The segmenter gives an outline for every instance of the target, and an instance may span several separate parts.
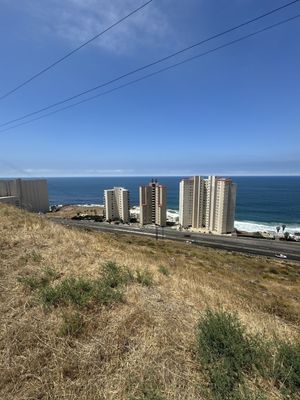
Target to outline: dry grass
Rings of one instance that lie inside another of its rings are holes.
[[[93,215],[91,216],[97,215],[101,216],[103,215],[104,207],[81,206],[67,205],[68,206],[64,206],[57,211],[50,214],[48,216],[52,218],[58,217],[61,218],[66,218],[70,219],[78,214],[84,214]]]
[[[123,399],[178,399],[191,400],[206,398],[201,393],[206,384],[205,375],[195,356],[195,331],[197,322],[207,307],[237,312],[251,334],[259,332],[271,338],[275,335],[279,338],[293,341],[298,335],[300,308],[299,264],[191,247],[184,244],[166,241],[156,242],[151,239],[79,231],[56,225],[43,218],[6,206],[0,206],[0,352],[0,398],[5,400],[54,399],[82,400]],[[69,277],[81,277],[85,279],[96,279],[101,274],[101,265],[109,259],[133,271],[150,271],[155,282],[147,287],[135,281],[124,287],[123,301],[106,306],[94,304],[78,310],[73,305],[44,308],[36,291],[20,282],[20,276],[41,277],[46,269],[56,272],[51,282],[54,286]],[[283,395],[274,386],[271,381],[261,379],[257,382],[250,382],[249,386],[259,387],[268,394],[267,399],[284,399]],[[62,334],[62,325],[72,319],[80,322],[76,335]],[[162,273],[162,266],[168,273]]]

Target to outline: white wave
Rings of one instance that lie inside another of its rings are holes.
[[[179,211],[174,209],[167,209],[167,213],[168,211],[171,215],[172,214],[179,216]]]
[[[270,224],[261,222],[247,221],[235,221],[234,225],[236,229],[243,231],[252,232],[262,231],[271,232],[276,232],[276,228],[277,226],[281,226],[281,224],[271,223]],[[290,233],[299,232],[300,230],[300,225],[298,224],[287,224],[285,230],[286,231]],[[282,232],[282,229],[279,231]]]

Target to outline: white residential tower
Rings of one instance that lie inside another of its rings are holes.
[[[184,228],[190,227],[194,229],[213,232],[221,234],[230,233],[234,230],[234,223],[236,199],[236,186],[231,179],[211,176],[206,179],[200,176],[195,176],[187,179],[183,179],[180,183],[179,214],[179,223]]]
[[[129,212],[130,208],[129,203],[129,192],[127,189],[120,187],[115,187],[111,189],[104,190],[105,208],[105,217],[107,221],[115,221],[119,220],[125,222],[123,223],[128,223],[130,219]]]

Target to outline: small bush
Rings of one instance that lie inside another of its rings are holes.
[[[112,287],[110,288],[115,288],[121,285],[126,284],[133,281],[134,277],[130,270],[120,267],[119,265],[112,261],[107,261],[103,266],[103,280],[106,285]]]
[[[45,269],[42,275],[38,277],[28,276],[18,278],[19,282],[27,286],[32,290],[39,290],[38,293],[42,302],[46,307],[62,305],[74,305],[78,307],[83,307],[90,303],[94,302],[106,305],[116,302],[122,301],[123,297],[121,286],[135,280],[134,275],[127,269],[119,266],[113,262],[108,262],[103,265],[103,275],[97,279],[93,280],[89,279],[70,277],[64,279],[55,285],[50,285],[51,282],[61,276],[56,271],[49,268]],[[140,280],[149,285],[149,275],[141,275]]]
[[[48,307],[53,306],[55,306],[59,304],[61,300],[61,295],[57,288],[49,286],[46,286],[40,291],[39,296],[44,306]]]
[[[63,323],[61,327],[60,332],[62,336],[77,336],[82,332],[84,325],[83,319],[81,315],[77,312],[78,313],[64,313],[62,317],[63,319]]]
[[[150,271],[146,270],[139,271],[138,269],[136,272],[136,281],[140,284],[144,286],[148,286],[149,287],[153,285],[153,277]]]
[[[160,267],[159,265],[159,272],[166,276],[170,276],[170,270],[165,266],[161,265]]]
[[[263,348],[258,337],[253,337],[247,334],[244,327],[235,315],[223,311],[215,312],[208,310],[203,318],[199,322],[197,330],[197,351],[200,359],[207,369],[208,376],[210,384],[210,388],[215,399],[233,399],[236,395],[237,386],[242,383],[244,374],[251,372],[256,368],[260,367],[266,360],[266,353]]]
[[[61,301],[65,303],[71,303],[79,306],[83,306],[87,304],[91,297],[93,289],[93,285],[91,281],[81,278],[76,278],[70,277],[72,278],[67,278],[61,282],[57,289],[59,293]]]
[[[279,342],[277,345],[277,350],[275,358],[274,369],[274,377],[278,387],[282,389],[288,393],[295,393],[300,391],[300,342],[294,344],[290,343],[283,342]]]
[[[41,297],[44,304],[48,306],[52,305],[65,304],[73,304],[79,306],[85,306],[92,296],[93,286],[91,282],[82,278],[75,278],[71,277],[65,279],[58,285],[54,287],[47,287],[41,291]]]
[[[107,305],[109,305],[113,303],[122,301],[123,299],[123,294],[121,290],[116,288],[113,288],[103,282],[99,281],[94,287],[93,293],[93,297],[96,302],[100,304]]]

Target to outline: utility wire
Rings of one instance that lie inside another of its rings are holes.
[[[299,2],[300,0],[294,0],[286,4],[245,22],[214,35],[194,44],[184,48],[160,59],[154,61],[150,63],[105,82],[72,96],[35,111],[26,114],[17,118],[8,121],[4,123],[0,124],[0,128],[13,123],[14,123],[48,110],[54,107],[58,106],[104,87],[116,82],[124,78],[151,67],[170,59],[191,49],[199,46],[224,35],[234,31],[240,28],[250,24],[256,21],[266,17],[281,10],[294,4]]]
[[[4,99],[26,85],[35,79],[54,67],[68,58],[104,34],[115,27],[120,24],[131,16],[144,8],[154,0],[150,0],[145,3],[117,21],[107,28],[86,41],[79,46],[68,53],[40,71],[29,78],[17,86],[6,93],[0,96],[0,100]]]
[[[163,68],[121,85],[96,95],[87,98],[77,102],[53,111],[32,119],[4,129],[0,130],[0,133],[8,131],[16,128],[33,122],[63,111],[74,107],[97,98],[101,97],[144,80],[156,75],[192,61],[230,46],[269,30],[284,24],[295,20],[300,17],[300,14],[297,15],[271,25],[231,41],[209,50],[199,54],[195,55],[184,60]]]

